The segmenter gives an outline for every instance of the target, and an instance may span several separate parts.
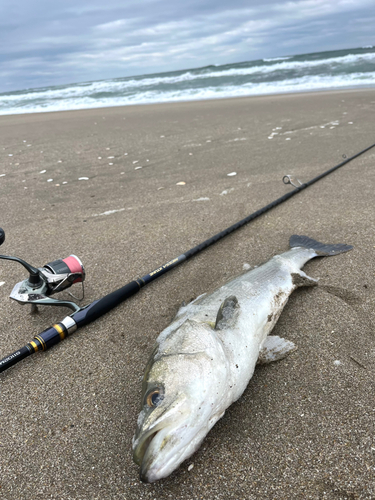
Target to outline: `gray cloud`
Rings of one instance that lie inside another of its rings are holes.
[[[0,11],[0,92],[26,88],[174,70],[213,64],[223,64],[261,58],[360,46],[374,43],[375,6],[373,0],[299,0],[265,0],[260,3],[246,0],[186,0],[182,2],[155,0],[102,1],[96,0],[67,1],[55,3],[48,0],[26,1],[2,0]]]

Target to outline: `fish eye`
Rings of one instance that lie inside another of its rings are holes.
[[[146,397],[146,402],[149,407],[155,407],[160,403],[163,398],[163,396],[158,388],[148,393]]]

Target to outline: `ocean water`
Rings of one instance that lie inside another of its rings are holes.
[[[256,95],[366,87],[375,87],[375,45],[361,48],[278,57],[217,66],[209,66],[178,71],[79,83],[31,89],[5,93],[0,93],[0,115],[66,110],[153,103],[223,98]]]

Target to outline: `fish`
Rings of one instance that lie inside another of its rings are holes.
[[[291,294],[297,287],[316,285],[317,280],[306,275],[302,268],[307,261],[317,256],[332,256],[351,250],[353,246],[341,244],[323,244],[306,236],[292,235],[289,241],[290,249],[272,258],[267,262],[233,279],[211,293],[201,295],[187,305],[183,304],[171,324],[160,333],[145,370],[142,384],[141,409],[132,443],[134,462],[140,466],[140,479],[144,482],[152,483],[168,476],[199,448],[207,434],[232,403],[239,399],[249,383],[257,364],[280,360],[296,349],[295,343],[270,334]]]

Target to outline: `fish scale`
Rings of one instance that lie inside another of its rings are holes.
[[[309,260],[317,255],[313,250],[301,248],[303,249],[293,249],[271,259],[267,264],[252,270],[238,277],[221,287],[215,292],[208,296],[206,295],[194,302],[194,310],[197,313],[192,315],[193,309],[189,310],[190,316],[200,321],[204,320],[203,314],[210,312],[208,322],[215,322],[217,310],[216,303],[221,303],[231,294],[238,296],[240,300],[248,302],[247,306],[254,310],[259,310],[259,305],[264,302],[269,305],[269,295],[274,296],[279,292],[290,293],[295,286],[292,279],[292,271],[297,274],[301,274],[300,267]]]

